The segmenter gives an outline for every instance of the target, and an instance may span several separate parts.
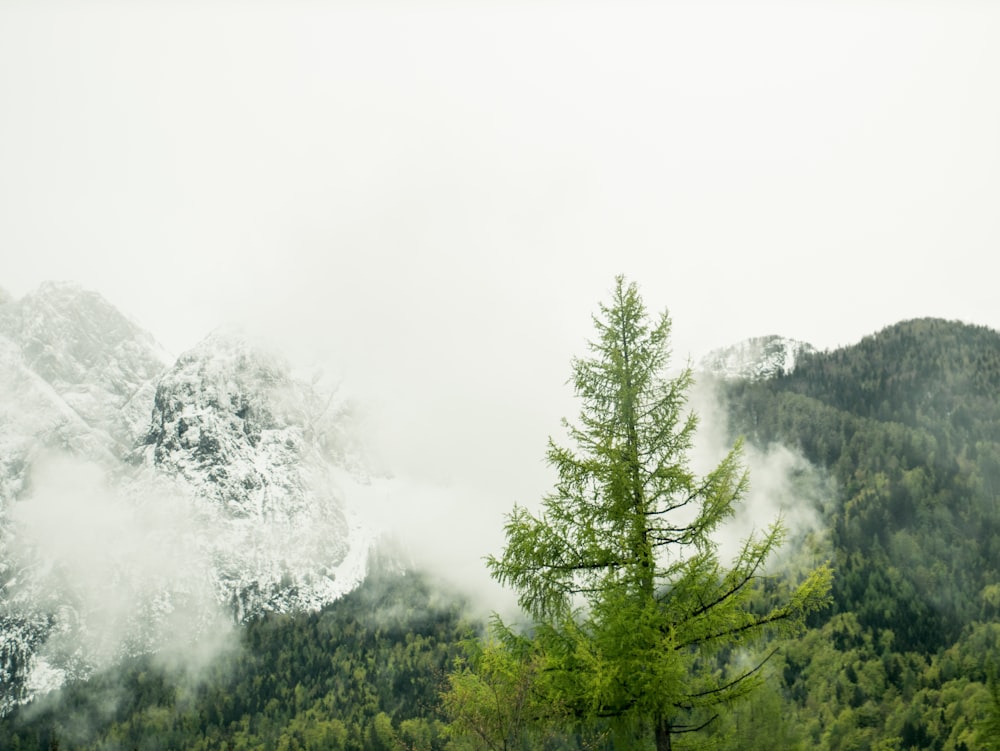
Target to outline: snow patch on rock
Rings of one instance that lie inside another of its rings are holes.
[[[709,373],[725,380],[736,379],[762,380],[793,371],[797,362],[802,356],[816,351],[814,347],[808,343],[775,335],[751,338],[731,346],[717,349],[710,352],[698,363],[697,370]]]

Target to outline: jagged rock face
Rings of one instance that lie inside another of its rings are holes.
[[[283,611],[315,607],[338,597],[358,582],[338,580],[336,571],[348,554],[348,525],[335,474],[324,401],[308,385],[294,381],[285,363],[251,346],[238,336],[222,333],[213,335],[181,357],[162,378],[156,392],[150,430],[132,457],[178,480],[205,504],[202,510],[216,530],[218,543],[214,550],[220,599],[230,605],[238,619],[267,609]]]
[[[152,450],[152,461],[159,470],[177,474],[193,484],[201,494],[235,517],[266,516],[292,513],[302,508],[306,489],[299,462],[312,448],[305,433],[305,393],[296,393],[287,371],[273,358],[252,351],[244,342],[230,336],[214,335],[190,352],[185,353],[161,380],[156,391],[150,429],[144,441],[144,454]]]
[[[157,377],[166,367],[166,357],[151,336],[126,318],[100,296],[71,284],[45,284],[34,294],[0,304],[0,511],[23,491],[33,457],[43,450],[57,450],[107,462],[126,453],[146,430]]]
[[[759,380],[773,377],[781,373],[791,373],[798,358],[815,350],[811,344],[779,336],[773,335],[761,337],[752,338],[729,347],[714,350],[704,357],[699,363],[698,369],[724,379],[742,379]]]

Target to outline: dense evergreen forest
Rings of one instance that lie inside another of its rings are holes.
[[[832,473],[838,491],[826,518],[834,557],[834,608],[804,638],[786,645],[774,689],[788,723],[811,745],[829,749],[893,748],[969,749],[993,747],[986,731],[998,708],[991,676],[1000,651],[1000,334],[989,329],[933,319],[902,322],[847,348],[804,357],[793,372],[766,381],[724,384],[732,429],[760,446],[778,442],[801,451],[808,460]]]
[[[463,617],[459,596],[445,597],[422,576],[396,574],[372,576],[362,587],[320,612],[297,615],[267,615],[248,624],[241,632],[238,645],[195,674],[189,667],[172,668],[151,657],[140,658],[49,695],[7,717],[0,725],[0,749],[29,749],[185,749],[378,750],[443,747],[442,724],[437,709],[439,690],[464,641],[478,633]]]
[[[760,446],[780,443],[800,452],[830,477],[834,496],[823,508],[827,532],[820,549],[795,551],[806,559],[828,554],[834,567],[833,607],[812,617],[806,634],[782,642],[765,666],[765,685],[749,699],[730,707],[702,732],[685,737],[678,747],[733,749],[938,749],[951,751],[1000,748],[1000,689],[995,678],[1000,660],[1000,334],[986,328],[928,319],[900,323],[847,348],[805,356],[793,372],[763,381],[719,383],[733,432]],[[449,738],[439,702],[446,674],[482,625],[465,619],[461,602],[416,574],[373,577],[357,591],[319,613],[261,618],[242,629],[239,646],[196,677],[165,668],[152,658],[139,659],[36,701],[0,721],[0,749],[53,749],[457,749],[466,747]],[[577,748],[577,740],[560,739],[553,747]]]

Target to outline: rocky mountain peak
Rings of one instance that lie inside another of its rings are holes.
[[[152,336],[125,316],[98,294],[71,283],[44,283],[36,292],[0,306],[0,334],[16,344],[25,366],[53,389],[71,410],[87,423],[105,432],[118,444],[118,451],[124,453],[144,430],[151,402],[153,381],[166,367],[168,358]]]
[[[782,373],[789,373],[793,371],[797,361],[802,355],[815,352],[815,348],[808,343],[776,335],[749,338],[732,346],[717,349],[710,352],[698,362],[697,369],[723,379],[742,379],[759,380],[773,377]]]
[[[338,459],[338,410],[330,410],[331,400],[292,376],[289,364],[234,330],[218,330],[183,355],[159,378],[148,433],[129,458],[179,482],[186,494],[199,499],[201,512],[216,530],[213,557],[218,563],[218,592],[239,618],[264,610],[287,610],[314,607],[335,598],[357,584],[357,564],[348,578],[336,573],[351,553],[367,555],[367,542],[357,541],[362,550],[353,549],[343,486],[348,471]]]
[[[152,336],[117,310],[100,295],[74,284],[49,282],[5,308],[0,324],[6,334],[20,343],[30,366],[50,382],[71,385],[88,383],[95,373],[101,373],[113,393],[126,396],[133,382],[153,377],[167,365],[167,358]]]
[[[288,365],[274,355],[251,344],[245,337],[230,331],[218,331],[181,356],[161,378],[155,393],[149,431],[133,457],[185,478],[203,495],[238,516],[271,513],[279,506],[288,512],[288,505],[276,501],[302,498],[304,489],[301,462],[321,460],[323,444],[311,428],[312,412],[321,401],[306,385],[293,381]]]

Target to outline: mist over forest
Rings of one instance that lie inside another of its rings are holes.
[[[217,333],[157,372],[158,388],[132,387],[152,404],[152,428],[134,431],[133,448],[115,448],[102,399],[118,399],[97,375],[112,362],[116,372],[135,372],[133,344],[148,335],[124,325],[121,340],[75,351],[72,344],[118,315],[106,301],[76,286],[55,285],[4,306],[4,384],[30,411],[7,398],[4,437],[11,458],[5,468],[3,619],[6,695],[0,735],[3,748],[233,748],[455,749],[480,747],[457,730],[447,697],[456,668],[476,659],[473,644],[489,635],[490,612],[522,629],[531,623],[511,592],[491,579],[484,558],[503,549],[504,517],[518,503],[537,512],[544,497],[495,503],[472,484],[435,482],[370,464],[363,405],[325,386],[322,376],[299,381],[292,364],[241,335]],[[1000,333],[985,327],[938,319],[912,319],[884,329],[848,346],[822,352],[779,337],[755,340],[704,358],[726,369],[697,369],[680,411],[698,418],[688,461],[696,475],[711,473],[738,439],[750,482],[731,516],[712,535],[721,563],[738,563],[745,541],[781,519],[785,537],[761,573],[769,582],[749,605],[753,612],[824,561],[833,568],[830,603],[807,616],[805,630],[714,654],[715,670],[735,675],[761,655],[760,686],[690,734],[677,735],[674,747],[755,748],[780,738],[787,748],[988,748],[1000,709],[995,678],[1000,600],[997,596],[1000,465]],[[613,747],[615,735],[518,730],[508,741],[552,748]],[[305,553],[318,534],[327,552]],[[552,440],[565,441],[567,428],[554,424]]]
[[[0,749],[115,751],[183,749],[406,751],[676,749],[1000,749],[1000,352],[996,206],[1000,205],[1000,6],[975,0],[694,2],[367,0],[206,0],[202,2],[7,0],[0,1]]]

